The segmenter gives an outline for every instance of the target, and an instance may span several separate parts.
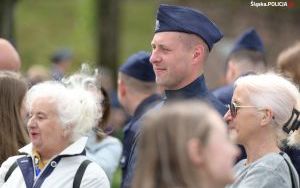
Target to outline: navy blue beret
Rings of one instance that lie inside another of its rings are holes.
[[[231,52],[232,53],[241,50],[249,50],[256,51],[264,53],[264,46],[262,41],[258,34],[255,30],[254,28],[250,28],[238,37]]]
[[[142,81],[151,82],[155,82],[155,73],[154,73],[152,65],[149,60],[150,58],[150,53],[144,52],[143,50],[132,55],[127,59],[125,63],[120,66],[119,71],[127,75]]]
[[[60,62],[65,60],[72,59],[73,55],[71,51],[72,50],[66,49],[61,49],[59,50],[54,53],[53,54],[51,57],[51,61],[54,63],[60,63]]]
[[[209,50],[213,49],[212,48],[214,43],[218,42],[223,36],[223,34],[213,22],[206,16],[200,11],[185,7],[180,6],[166,5],[162,4],[159,8],[157,14],[156,22],[155,33],[159,32],[172,31],[188,33],[195,34],[204,40],[204,41],[208,46]]]

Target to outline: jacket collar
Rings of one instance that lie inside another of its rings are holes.
[[[165,91],[166,99],[169,100],[178,99],[182,99],[191,98],[199,96],[204,96],[206,95],[208,91],[205,81],[204,75],[202,75],[188,85],[180,89],[176,90],[167,90]]]
[[[76,155],[80,154],[84,151],[86,143],[88,138],[86,137],[82,137],[76,141],[63,150],[58,156],[63,155]],[[20,149],[19,148],[19,152],[23,152],[29,154],[31,156],[33,156],[33,147],[32,143],[29,144]]]

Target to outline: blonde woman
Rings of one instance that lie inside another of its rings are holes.
[[[145,120],[140,139],[138,154],[138,162],[132,188],[172,188],[176,187],[193,188],[221,188],[233,181],[234,174],[232,169],[236,155],[238,154],[236,147],[228,140],[226,127],[223,121],[216,111],[204,104],[197,101],[184,102],[171,104],[149,115]]]

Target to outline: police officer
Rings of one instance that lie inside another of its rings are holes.
[[[158,86],[165,91],[165,98],[163,102],[155,106],[155,108],[159,108],[160,106],[176,100],[201,99],[212,105],[220,114],[224,115],[227,111],[226,107],[209,92],[205,83],[203,67],[208,55],[214,44],[222,38],[222,34],[215,24],[211,21],[201,12],[187,7],[167,5],[160,5],[158,10],[155,30],[155,34],[151,43],[152,47],[152,53],[150,59],[152,65],[155,73],[155,79]],[[135,136],[134,142],[131,150],[130,159],[127,166],[128,170],[127,178],[123,184],[122,188],[129,187],[134,173],[134,168],[137,156],[136,144],[139,136],[139,131]]]
[[[165,90],[166,99],[165,104],[175,99],[193,99],[197,98],[208,102],[223,116],[228,109],[209,92],[205,82],[203,67],[214,44],[220,40],[223,36],[223,35],[216,25],[207,17],[201,12],[190,8],[178,6],[166,5],[160,5],[157,15],[155,33],[151,43],[152,47],[152,54],[150,60],[153,66],[156,77],[156,83]]]
[[[233,93],[233,83],[238,77],[250,74],[261,73],[266,71],[265,49],[262,41],[260,37],[254,28],[249,28],[243,33],[239,36],[235,42],[233,49],[232,49],[226,62],[226,79],[227,85],[218,88],[211,93],[215,96],[225,105],[230,104]]]
[[[155,75],[152,66],[149,61],[150,54],[142,51],[136,53],[129,57],[125,63],[119,68],[118,81],[118,97],[121,104],[125,110],[131,117],[130,121],[124,128],[123,152],[121,158],[122,176],[122,180],[121,187],[130,187],[131,180],[132,176],[132,169],[134,169],[130,167],[130,161],[135,161],[135,159],[132,159],[135,145],[137,137],[136,136],[139,130],[140,126],[140,122],[144,114],[151,108],[156,104],[161,101],[161,97],[157,93],[157,87],[155,83]]]

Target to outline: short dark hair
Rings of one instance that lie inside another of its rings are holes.
[[[254,66],[259,66],[263,65],[265,67],[267,66],[265,54],[261,52],[258,51],[248,50],[243,49],[245,50],[240,50],[230,54],[227,59],[226,62],[225,66],[225,70],[229,69],[228,68],[228,64],[230,60],[236,60],[233,62],[237,63],[240,63],[245,62],[249,63]]]

